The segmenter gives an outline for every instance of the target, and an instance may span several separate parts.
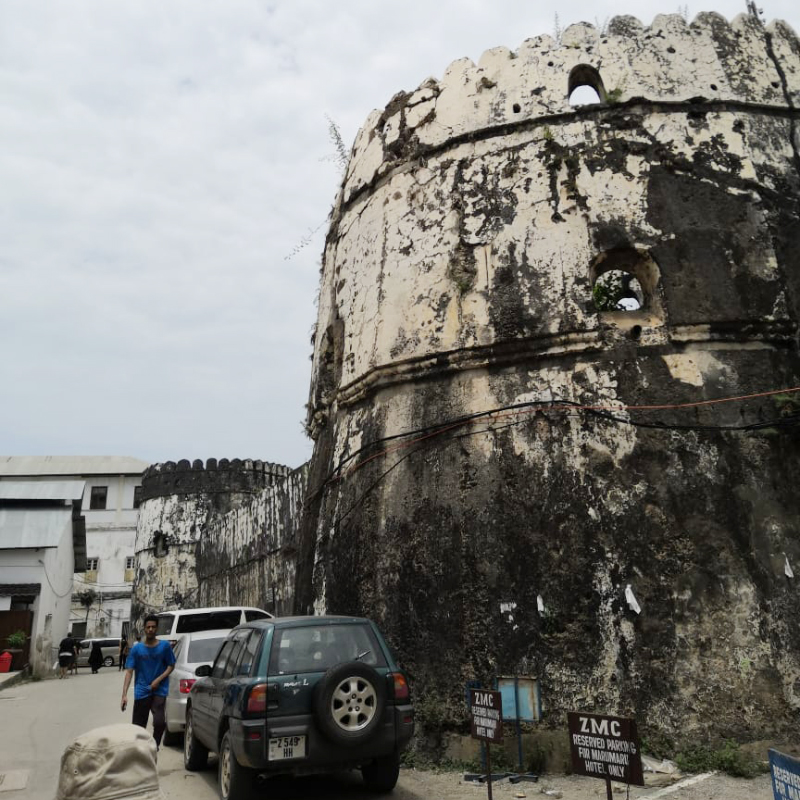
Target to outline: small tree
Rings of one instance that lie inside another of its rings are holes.
[[[78,593],[77,598],[79,602],[86,610],[85,623],[88,623],[88,618],[90,610],[95,601],[97,596],[95,591],[92,589],[86,589]]]

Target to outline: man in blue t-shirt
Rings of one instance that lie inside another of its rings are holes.
[[[155,615],[148,615],[144,622],[145,641],[135,643],[128,655],[121,702],[121,708],[124,713],[127,706],[127,694],[135,670],[134,701],[132,723],[146,728],[149,716],[152,711],[153,719],[154,738],[158,748],[165,729],[165,705],[168,692],[168,677],[174,668],[175,657],[169,642],[156,639],[158,620]]]

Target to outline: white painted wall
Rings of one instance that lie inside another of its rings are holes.
[[[86,525],[87,558],[98,558],[98,568],[95,581],[88,581],[85,573],[74,573],[74,590],[76,594],[90,588],[97,594],[97,601],[89,610],[88,619],[84,608],[77,600],[72,606],[71,619],[73,623],[87,621],[86,636],[120,636],[123,622],[130,618],[132,581],[126,581],[125,570],[126,559],[133,556],[139,510],[133,508],[134,489],[141,484],[141,475],[101,475],[86,478],[86,486],[82,504]],[[107,486],[107,506],[105,510],[90,510],[91,489],[97,486]],[[124,599],[117,596],[124,593]]]
[[[31,637],[30,661],[35,674],[42,676],[48,673],[55,659],[58,642],[65,636],[69,628],[70,607],[74,559],[72,527],[70,522],[65,528],[57,547],[5,550],[0,568],[0,583],[38,583],[42,586],[33,608],[34,613]]]

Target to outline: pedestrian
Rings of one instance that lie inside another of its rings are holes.
[[[126,661],[126,672],[124,680],[121,703],[121,709],[125,711],[127,704],[127,693],[135,671],[134,701],[132,719],[133,724],[146,727],[151,711],[153,716],[154,738],[158,749],[165,729],[165,705],[168,692],[168,678],[174,667],[175,657],[169,642],[156,639],[158,620],[155,615],[148,615],[144,622],[145,641],[137,643],[132,647]]]
[[[90,666],[93,674],[97,674],[103,663],[103,655],[101,650],[100,643],[96,641],[92,645],[91,651],[88,660]]]
[[[74,654],[71,662],[69,668],[69,672],[76,675],[78,674],[78,658],[82,643],[79,639],[74,639],[75,645]]]
[[[122,637],[120,641],[119,658],[118,656],[119,668],[120,671],[125,668],[125,663],[129,649],[128,642],[127,638]]]
[[[63,679],[67,677],[67,672],[76,656],[77,653],[75,640],[68,634],[65,638],[61,640],[58,650],[59,679]]]
[[[55,800],[134,800],[166,800],[159,784],[156,762],[156,748],[153,738],[142,728],[128,724],[115,724],[94,729],[76,738],[66,749],[62,757]]]

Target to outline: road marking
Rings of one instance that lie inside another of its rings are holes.
[[[667,796],[689,786],[696,784],[716,774],[716,770],[711,772],[699,774],[686,779],[646,796],[647,800],[655,800],[659,798]]]
[[[26,788],[29,770],[13,770],[15,771],[0,772],[0,793],[20,790]]]

